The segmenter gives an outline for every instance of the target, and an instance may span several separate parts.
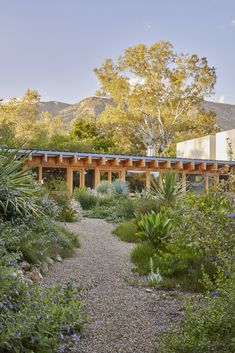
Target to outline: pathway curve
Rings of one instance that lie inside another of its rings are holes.
[[[92,219],[84,219],[78,223],[67,224],[68,228],[78,234],[81,242],[81,249],[77,250],[77,255],[60,263],[56,263],[45,278],[47,284],[72,280],[79,286],[88,288],[85,303],[86,310],[89,315],[89,322],[83,338],[77,347],[72,351],[78,353],[155,353],[155,339],[161,332],[166,330],[168,319],[172,321],[178,320],[181,313],[180,308],[181,304],[178,297],[168,295],[161,291],[149,291],[142,287],[130,286],[133,275],[131,271],[130,252],[134,245],[123,242],[111,234],[113,226],[102,220]]]

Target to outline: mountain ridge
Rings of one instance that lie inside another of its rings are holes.
[[[111,107],[115,106],[114,102],[110,98],[91,96],[92,97],[87,97],[77,102],[72,104],[56,101],[40,102],[40,112],[48,111],[53,115],[61,114],[67,126],[71,126],[72,121],[77,118],[78,119],[84,119],[90,117],[96,120],[99,115],[107,108],[105,107]],[[231,104],[224,103],[220,103],[208,101],[203,101],[202,106],[205,111],[211,111],[215,113],[216,117],[217,123],[221,130],[229,130],[235,128],[235,105]]]

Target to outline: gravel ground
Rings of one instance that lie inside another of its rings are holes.
[[[77,285],[88,289],[85,295],[85,309],[89,316],[89,322],[80,343],[71,352],[78,353],[156,353],[155,346],[156,337],[163,331],[167,330],[169,319],[171,323],[180,320],[182,316],[181,306],[183,297],[177,292],[169,292],[149,290],[143,287],[131,286],[134,276],[131,271],[132,265],[130,261],[130,251],[134,245],[123,242],[111,234],[113,226],[102,220],[92,219],[84,219],[78,223],[67,224],[68,228],[78,234],[81,242],[81,247],[74,257],[55,264],[44,279],[44,284],[53,284],[57,282],[66,282],[70,280],[74,281]]]

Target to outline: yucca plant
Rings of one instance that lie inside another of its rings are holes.
[[[5,148],[0,148],[0,217],[5,218],[11,218],[18,215],[38,215],[42,212],[38,203],[38,198],[41,194],[41,190],[34,180],[31,172],[31,168],[25,168],[27,157],[23,157],[18,155],[17,151],[11,151]]]
[[[158,203],[162,205],[169,206],[173,204],[179,199],[185,196],[185,193],[182,186],[182,182],[178,181],[178,174],[170,170],[165,173],[164,173],[162,177],[162,181],[161,185],[158,185],[158,184],[154,182],[152,187],[150,188],[150,192],[156,199]]]
[[[147,242],[151,244],[156,250],[164,250],[166,241],[169,239],[171,231],[173,226],[171,220],[165,214],[161,212],[157,213],[152,212],[143,215],[138,223],[137,223],[140,230],[137,234],[142,240]]]

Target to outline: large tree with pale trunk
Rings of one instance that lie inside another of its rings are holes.
[[[205,57],[200,58],[196,55],[178,54],[174,52],[172,44],[166,41],[161,41],[149,46],[141,44],[126,49],[124,55],[120,56],[116,63],[110,59],[106,59],[102,66],[94,70],[100,82],[100,90],[97,94],[112,98],[117,106],[108,108],[102,113],[99,122],[109,135],[113,137],[114,142],[125,143],[135,143],[147,147],[151,145],[155,148],[158,155],[163,155],[176,140],[193,136],[202,136],[215,131],[216,127],[214,115],[202,111],[200,107],[202,100],[212,95],[216,79],[215,69],[209,66]]]

